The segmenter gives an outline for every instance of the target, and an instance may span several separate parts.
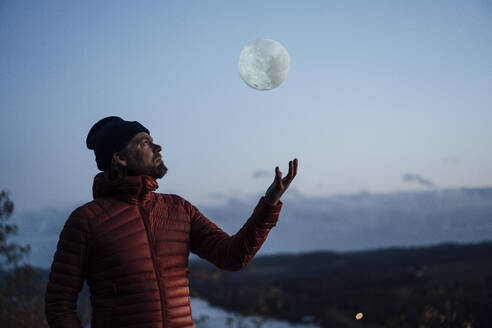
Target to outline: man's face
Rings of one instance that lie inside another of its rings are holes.
[[[167,173],[167,168],[161,158],[160,152],[162,149],[160,145],[154,144],[151,136],[145,132],[140,132],[131,139],[126,148],[126,154],[127,174],[131,176],[146,175],[150,176],[156,179],[162,178]]]

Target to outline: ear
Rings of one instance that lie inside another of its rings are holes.
[[[126,157],[123,156],[119,153],[117,152],[113,154],[112,160],[117,163],[121,166],[125,167],[127,166],[127,162]]]

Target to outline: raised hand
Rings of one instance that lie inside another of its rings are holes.
[[[273,182],[268,189],[265,194],[265,201],[276,206],[282,195],[288,188],[290,184],[296,175],[297,174],[298,162],[297,157],[293,161],[289,161],[289,171],[287,175],[283,178],[278,166],[275,169],[275,177]]]

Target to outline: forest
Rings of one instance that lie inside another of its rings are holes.
[[[207,300],[210,304],[227,310],[240,316],[253,315],[284,320],[294,323],[308,323],[323,327],[400,327],[439,327],[488,328],[492,325],[492,241],[473,244],[442,244],[425,247],[390,248],[347,252],[315,252],[300,254],[285,254],[256,257],[246,268],[236,272],[225,272],[202,260],[193,260],[190,264],[190,290],[192,296]],[[0,321],[3,327],[47,327],[44,312],[44,295],[50,270],[37,268],[19,261],[30,251],[29,245],[18,245],[9,241],[9,236],[17,234],[17,226],[7,220],[15,207],[4,191],[0,195]],[[78,313],[83,327],[90,324],[91,308],[88,289],[85,283],[78,299]],[[245,322],[231,320],[224,324],[229,327],[247,328]],[[196,320],[197,328],[202,327],[203,320]],[[262,321],[258,320],[255,327],[262,327]]]
[[[191,289],[194,296],[207,299],[210,303],[244,315],[262,315],[295,322],[312,322],[325,327],[492,327],[492,242],[475,244],[443,244],[429,247],[411,248],[393,248],[343,253],[319,252],[305,254],[265,256],[256,258],[244,270],[237,272],[224,272],[201,260],[191,264]]]

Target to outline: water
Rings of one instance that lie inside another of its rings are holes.
[[[251,317],[245,317],[228,312],[220,308],[211,306],[207,301],[192,297],[191,302],[193,317],[197,328],[217,328],[221,327],[242,328],[255,328],[259,327],[264,328],[318,328],[320,327],[313,324],[292,324],[286,321],[274,320],[265,320],[260,317],[253,316]]]

